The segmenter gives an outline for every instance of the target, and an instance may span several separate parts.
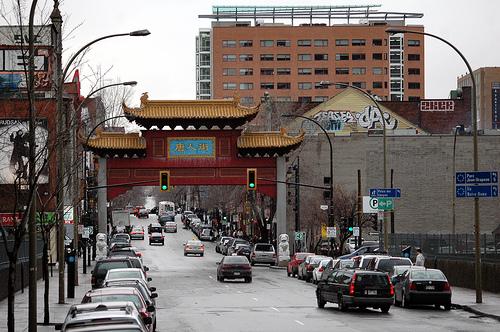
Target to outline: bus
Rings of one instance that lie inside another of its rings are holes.
[[[166,201],[161,201],[160,203],[159,201],[158,216],[160,216],[163,214],[170,213],[175,214],[175,204],[174,202]]]

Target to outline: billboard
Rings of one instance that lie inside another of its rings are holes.
[[[29,124],[27,119],[0,119],[0,184],[13,184],[16,179],[20,179],[18,183],[27,184],[29,175],[28,170],[29,144]],[[36,165],[36,170],[40,175],[37,183],[48,183],[49,177],[48,164],[42,169],[44,160],[48,158],[47,150],[48,130],[46,119],[37,119],[35,134],[37,160]]]

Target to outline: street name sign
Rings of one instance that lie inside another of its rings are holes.
[[[456,190],[456,198],[469,198],[492,197],[498,197],[498,171],[479,171],[477,172],[456,172],[455,176]]]
[[[394,202],[392,198],[378,198],[378,210],[381,211],[390,211],[394,209]]]
[[[400,198],[401,196],[401,189],[397,188],[375,188],[369,190],[370,194],[370,197],[376,197],[381,198],[379,197],[386,198]]]
[[[482,171],[480,172],[456,172],[456,184],[479,184],[498,183],[498,172],[494,171]]]
[[[464,198],[462,197],[468,198],[491,197],[498,197],[498,185],[461,185],[456,187],[456,197],[459,198]]]
[[[330,238],[335,238],[336,236],[336,228],[334,227],[327,227],[327,237]]]

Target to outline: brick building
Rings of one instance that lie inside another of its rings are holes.
[[[424,65],[424,40],[422,35],[401,35],[389,36],[384,30],[389,26],[409,28],[424,31],[423,25],[408,25],[406,20],[422,18],[423,14],[379,12],[375,6],[254,7],[213,7],[212,15],[199,15],[213,20],[211,29],[201,29],[197,41],[197,99],[227,98],[237,94],[244,103],[254,104],[259,102],[266,91],[280,101],[321,102],[341,91],[341,88],[329,90],[319,86],[321,81],[328,81],[351,84],[370,91],[384,100],[411,101],[423,99],[425,94]]]

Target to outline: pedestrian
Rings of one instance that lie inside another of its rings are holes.
[[[421,249],[419,248],[416,249],[417,254],[415,264],[415,266],[424,266],[425,260],[425,258],[423,254]]]

